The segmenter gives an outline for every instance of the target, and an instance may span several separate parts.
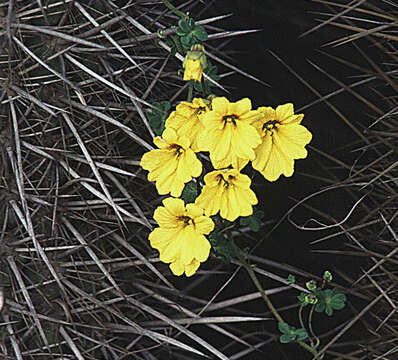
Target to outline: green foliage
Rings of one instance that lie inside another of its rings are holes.
[[[312,280],[306,283],[306,285],[307,289],[311,291],[313,291],[317,289],[317,286],[316,281]]]
[[[333,278],[332,274],[330,274],[332,273],[326,270],[323,275],[323,279],[328,282],[331,282]]]
[[[295,276],[291,274],[288,275],[288,280],[290,284],[294,284],[296,281]]]
[[[191,17],[188,21],[183,19],[179,20],[177,29],[176,33],[180,38],[181,43],[185,51],[189,50],[191,47],[193,45],[207,40],[208,36],[206,32],[203,27],[199,25],[195,25],[195,21]]]
[[[206,68],[204,68],[204,73],[208,76],[213,80],[217,82],[220,78],[218,74],[217,73],[217,66],[213,65],[208,59]],[[204,78],[203,81],[205,88],[206,95],[211,93],[211,87],[214,86],[210,81]],[[201,92],[202,90],[202,82],[192,81],[194,85],[195,90]]]
[[[160,136],[162,133],[165,127],[165,122],[168,116],[171,106],[171,105],[169,101],[163,101],[161,102],[154,102],[152,105],[156,108],[150,109],[152,110],[147,113],[148,120],[151,127],[154,131],[156,135]]]
[[[248,226],[252,231],[257,232],[259,231],[261,223],[261,221],[264,216],[264,212],[260,210],[256,211],[254,211],[253,215],[246,217],[241,217],[240,220],[240,225],[244,226]]]
[[[284,322],[280,322],[279,321],[278,326],[279,329],[282,334],[280,337],[280,342],[283,343],[288,343],[292,341],[301,340],[305,340],[308,336],[308,335],[307,331],[303,328],[296,329],[295,327],[291,326]]]
[[[186,203],[193,203],[197,197],[198,195],[197,183],[193,181],[189,181],[185,186],[181,197],[185,202]]]
[[[307,306],[309,304],[315,304],[315,311],[320,313],[325,312],[329,316],[333,315],[333,310],[339,310],[345,307],[346,296],[339,292],[337,288],[332,289],[325,289],[327,290],[318,289],[309,294],[302,292],[298,297],[298,299],[303,306]]]
[[[170,52],[172,56],[174,56],[179,48],[180,48],[182,56],[186,54],[180,46],[178,37],[168,36],[166,38],[166,42],[170,47],[171,48]]]
[[[315,294],[318,299],[318,301],[315,307],[315,312],[325,312],[329,316],[333,315],[333,310],[339,310],[345,307],[346,296],[338,291],[338,288],[333,289],[329,289],[318,291],[317,290]]]
[[[230,241],[225,237],[221,234],[215,231],[213,231],[209,236],[209,240],[216,255],[216,256],[220,256],[229,262],[230,262],[232,257],[234,253],[234,248],[233,250],[232,242]]]

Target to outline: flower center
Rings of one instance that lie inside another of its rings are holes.
[[[236,120],[240,118],[238,116],[234,114],[229,114],[231,115],[227,115],[223,116],[222,121],[223,119],[225,126],[228,123],[233,123],[231,124],[236,125]]]
[[[180,216],[176,219],[179,221],[184,223],[184,227],[191,225],[195,225],[193,219],[188,216]]]
[[[277,125],[280,123],[276,120],[272,120],[265,123],[264,124],[262,128],[263,132],[271,131],[276,130],[277,130]]]
[[[233,175],[228,175],[228,179],[227,180],[220,174],[219,176],[218,174],[218,179],[219,185],[223,186],[224,188],[228,189],[228,188],[232,183],[235,178]]]
[[[196,116],[202,115],[205,111],[206,113],[206,107],[202,106],[200,107],[195,110],[195,115],[198,115]]]
[[[184,150],[180,145],[176,144],[171,144],[169,148],[170,150],[174,151],[174,153],[177,158],[184,153]]]

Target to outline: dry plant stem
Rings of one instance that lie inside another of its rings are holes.
[[[258,279],[249,263],[246,260],[244,255],[241,250],[235,243],[232,239],[231,239],[235,253],[237,256],[242,266],[245,268],[254,284],[260,293],[270,311],[271,311],[275,318],[279,322],[285,322],[281,316],[275,308],[272,303],[268,297],[265,293]],[[312,354],[313,354],[315,359],[320,359],[316,350],[304,342],[299,340],[296,340],[297,343]]]
[[[162,0],[162,1],[166,7],[172,11],[174,13],[180,17],[185,20],[188,20],[189,18],[188,16],[179,10],[174,6],[167,0]]]

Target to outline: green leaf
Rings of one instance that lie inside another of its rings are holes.
[[[195,26],[195,27],[192,32],[193,36],[198,40],[201,41],[205,41],[208,39],[208,35],[204,28],[201,26]]]
[[[328,282],[332,281],[333,277],[331,273],[332,272],[330,272],[326,270],[323,275],[323,279]]]
[[[307,299],[307,293],[303,292],[297,297],[299,301],[303,306],[307,306],[309,303]]]
[[[213,231],[209,236],[209,240],[211,244],[216,256],[223,258],[229,262],[234,254],[234,250],[231,242],[222,235],[215,231]]]
[[[192,28],[188,23],[186,20],[182,19],[178,21],[178,27],[176,30],[176,34],[180,36],[182,36],[190,32]]]
[[[308,334],[306,330],[304,328],[300,328],[300,329],[295,330],[295,335],[297,336],[297,340],[303,340],[307,338],[308,338]]]
[[[289,334],[290,332],[290,327],[287,323],[283,322],[279,322],[278,325],[278,329],[284,334]]]
[[[189,181],[185,186],[182,193],[181,197],[185,202],[186,203],[193,203],[197,197],[198,192],[197,189],[197,183],[194,181]]]
[[[240,225],[244,226],[248,226],[253,232],[258,232],[260,228],[261,222],[256,216],[252,215],[251,216],[245,217],[241,217],[240,220]]]
[[[296,280],[294,275],[290,274],[288,276],[288,281],[290,284],[294,284]]]
[[[147,117],[150,125],[151,127],[154,131],[157,136],[161,135],[164,129],[165,122],[168,116],[171,106],[170,102],[166,101],[161,101],[163,102],[156,102],[151,105],[155,107],[153,108],[147,113]]]
[[[289,343],[295,339],[295,335],[290,335],[284,334],[280,336],[280,339],[279,337],[281,343]]]
[[[264,212],[261,210],[255,210],[254,215],[254,216],[260,220],[262,220],[264,216]]]
[[[170,52],[173,57],[175,55],[177,51],[177,47],[175,43],[169,35],[166,39],[167,44],[169,45],[171,49]]]
[[[307,332],[304,328],[296,329],[295,327],[291,326],[284,322],[278,322],[278,327],[280,331],[283,335],[280,336],[280,342],[283,343],[288,343],[295,340],[303,340],[307,338],[308,336]]]
[[[192,34],[193,33],[188,33],[188,34],[181,37],[181,43],[186,49],[187,47],[188,51],[195,42],[195,40]]]
[[[315,311],[318,312],[325,312],[328,316],[332,315],[334,310],[339,310],[345,307],[346,296],[339,292],[337,288],[333,288],[335,289],[319,290],[316,291],[316,295],[318,298],[318,303],[316,304]]]
[[[190,29],[194,29],[195,25],[195,23],[194,19],[190,18],[189,17],[188,24]]]

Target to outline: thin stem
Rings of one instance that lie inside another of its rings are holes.
[[[252,268],[248,263],[242,253],[242,250],[235,244],[233,240],[232,239],[232,243],[236,254],[243,267],[245,268],[254,284],[260,293],[267,305],[269,309],[272,313],[278,322],[284,322],[283,318],[281,316],[275,308],[272,303],[268,297],[265,293],[261,285]]]
[[[229,235],[229,239],[230,239],[235,252],[242,266],[245,268],[254,284],[260,293],[265,302],[266,302],[267,306],[274,316],[278,322],[284,322],[283,319],[274,306],[266,294],[252,268],[248,262],[243,254],[242,250],[238,247]],[[296,340],[297,343],[313,355],[314,355],[315,359],[320,359],[317,351],[312,347],[306,343],[300,340]]]
[[[312,337],[314,337],[316,341],[316,345],[312,347],[317,348],[319,346],[320,342],[319,338],[317,337],[313,331],[312,326],[312,318],[315,307],[316,306],[312,306],[311,310],[310,310],[308,322],[309,326],[310,333]]]
[[[193,88],[194,86],[192,82],[190,82],[188,87],[188,91],[187,102],[191,102],[193,97]]]
[[[302,316],[302,312],[304,307],[302,303],[299,309],[298,315],[300,324],[302,328],[306,329],[305,325],[304,324]],[[311,345],[312,349],[314,346],[313,342],[311,338],[309,338]]]
[[[167,0],[162,0],[165,6],[178,16],[185,20],[188,20],[189,18],[188,16],[179,10]]]

